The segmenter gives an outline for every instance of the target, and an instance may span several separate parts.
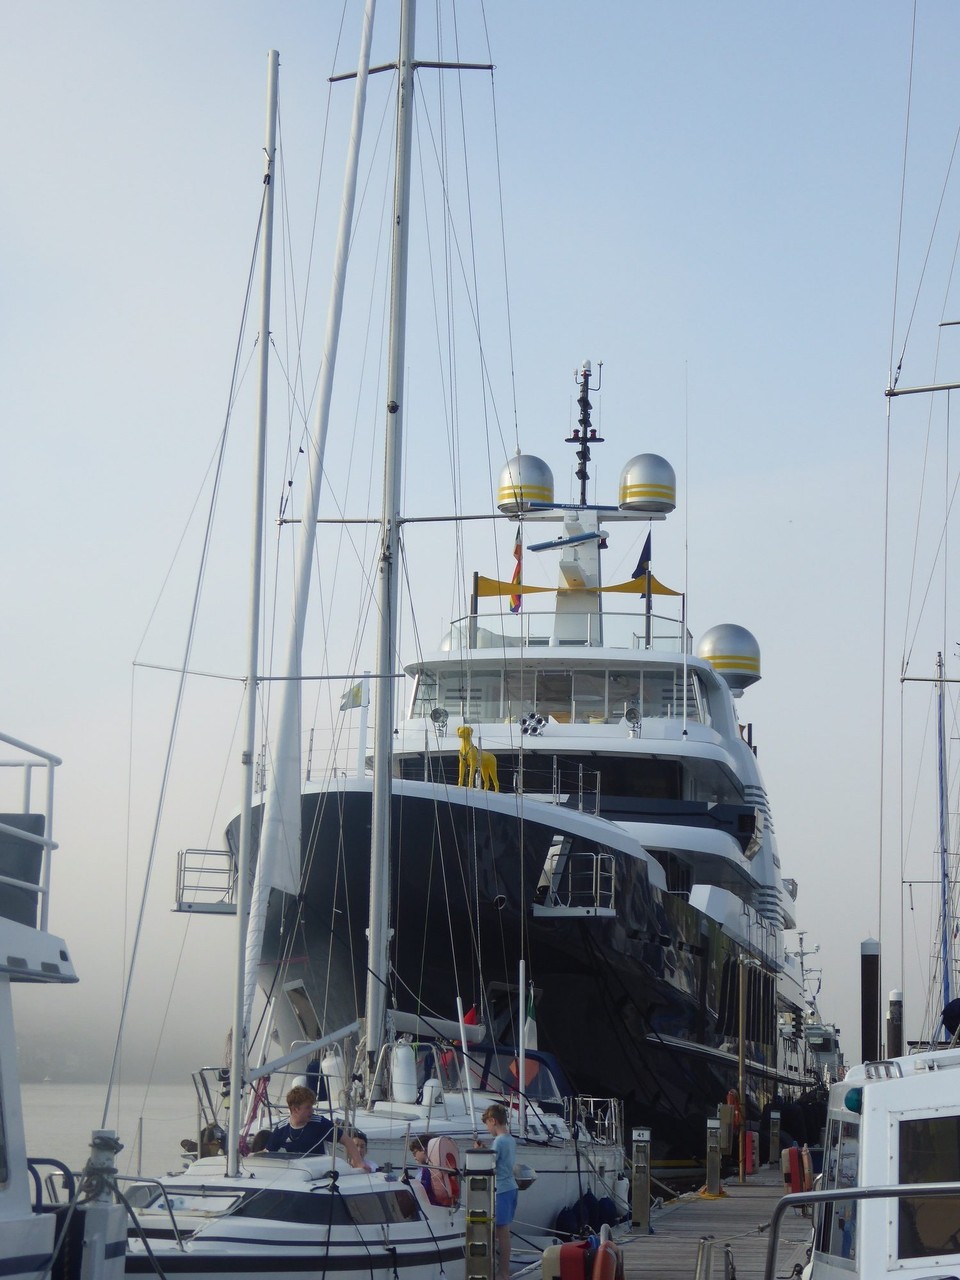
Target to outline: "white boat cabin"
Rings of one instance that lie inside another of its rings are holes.
[[[893,1275],[909,1280],[960,1275],[960,1049],[944,1049],[851,1068],[844,1080],[831,1087],[823,1167],[822,1191],[916,1184],[957,1182],[957,1196],[881,1198],[856,1201],[840,1199],[817,1206],[811,1266],[807,1274],[814,1280],[836,1277]]]

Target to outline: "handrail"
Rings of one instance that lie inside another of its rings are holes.
[[[174,1215],[165,1186],[158,1179],[139,1175],[123,1175],[116,1173],[113,1176],[116,1181],[123,1181],[151,1185],[159,1188],[166,1210],[170,1219],[177,1246],[181,1251],[185,1252],[185,1245]],[[241,1188],[233,1194],[242,1193]]]
[[[21,812],[25,815],[30,812],[32,774],[34,769],[41,768],[46,772],[46,794],[43,809],[44,834],[40,836],[15,828],[6,823],[0,823],[0,832],[40,846],[42,850],[41,870],[38,884],[24,883],[11,877],[0,877],[0,882],[19,888],[24,888],[36,895],[40,909],[39,929],[46,932],[48,928],[50,885],[50,854],[59,847],[52,836],[55,769],[63,763],[60,757],[5,733],[0,733],[0,742],[35,759],[0,759],[0,768],[17,768],[23,770],[24,778],[22,806]]]
[[[783,1196],[774,1207],[770,1222],[770,1236],[762,1280],[776,1280],[776,1257],[781,1221],[788,1210],[806,1205],[876,1199],[927,1198],[960,1197],[960,1182],[941,1183],[898,1184],[882,1187],[854,1187],[796,1193]]]
[[[75,1195],[75,1175],[66,1164],[59,1160],[51,1157],[28,1157],[27,1165],[29,1173],[33,1181],[36,1194],[34,1202],[34,1212],[39,1212],[44,1204],[43,1193],[43,1186],[37,1166],[49,1166],[64,1176],[64,1190],[68,1200],[72,1200]]]

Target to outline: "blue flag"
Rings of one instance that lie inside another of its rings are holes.
[[[646,575],[650,571],[651,551],[651,542],[652,530],[647,535],[637,566],[631,576],[634,580]]]

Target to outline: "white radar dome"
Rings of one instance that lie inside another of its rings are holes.
[[[739,693],[761,678],[759,645],[755,637],[745,628],[736,624],[728,623],[714,626],[703,635],[697,647],[697,655],[708,662],[726,682],[733,692]]]
[[[552,473],[547,463],[534,456],[519,453],[501,469],[497,492],[497,507],[503,513],[509,515],[530,510],[532,505],[549,506],[554,503],[554,482]]]
[[[633,458],[625,465],[621,474],[619,494],[619,507],[624,511],[668,513],[676,508],[676,476],[673,468],[667,460],[657,454],[641,454]]]

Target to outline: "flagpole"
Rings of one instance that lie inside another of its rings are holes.
[[[519,1133],[521,1139],[526,1139],[526,1096],[525,1091],[526,1075],[525,1071],[526,1049],[526,996],[525,961],[522,957],[519,962],[519,996],[517,1009],[519,1036],[518,1069]]]
[[[370,681],[370,672],[365,671],[361,683],[361,699],[360,708],[361,712],[358,733],[357,778],[363,778],[365,774],[365,766],[368,725]]]

